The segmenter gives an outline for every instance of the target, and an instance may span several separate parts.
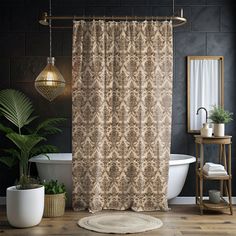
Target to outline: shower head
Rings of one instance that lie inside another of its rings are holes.
[[[41,25],[48,26],[49,25],[49,21],[47,20],[47,16],[48,16],[47,12],[44,12],[41,16],[39,20],[39,22]]]

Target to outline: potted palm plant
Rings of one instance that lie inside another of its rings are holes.
[[[11,128],[0,123],[0,131],[4,132],[6,137],[12,144],[13,148],[4,149],[5,156],[0,156],[0,161],[9,166],[10,167],[19,162],[19,171],[20,175],[18,185],[7,188],[7,217],[10,224],[15,227],[21,227],[19,228],[30,227],[39,224],[43,216],[44,202],[44,186],[39,184],[36,180],[30,177],[30,173],[28,161],[32,156],[42,153],[57,152],[57,147],[45,143],[48,134],[54,134],[61,131],[57,126],[65,119],[61,118],[49,119],[32,128],[28,128],[38,117],[33,115],[34,110],[33,105],[29,98],[19,91],[11,89],[0,90],[0,114],[9,121],[12,126]]]
[[[234,119],[232,119],[233,113],[227,111],[220,107],[214,106],[212,110],[210,111],[210,115],[209,117],[212,121],[214,124],[214,136],[224,136],[225,134],[225,124],[230,122]]]
[[[60,183],[56,180],[49,180],[51,181],[43,182],[43,184],[45,188],[45,201],[44,212],[43,216],[46,217],[56,217],[63,216],[65,211],[66,192],[65,185],[62,183]]]

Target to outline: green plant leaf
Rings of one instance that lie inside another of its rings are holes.
[[[38,116],[33,116],[31,117],[26,121],[25,125],[26,125],[30,123],[34,120],[38,118]]]
[[[8,155],[10,156],[6,156],[0,157],[0,162],[4,163],[5,164],[9,167],[11,167],[18,163],[18,160],[20,160],[20,152],[17,150],[13,148],[8,148],[10,149],[3,149],[4,152]]]
[[[28,97],[26,97],[22,92],[15,90],[11,89],[7,89],[5,90],[1,90],[0,93],[0,112],[3,116],[20,129],[25,125],[29,124],[31,121],[35,119],[35,117],[30,117],[32,113],[34,110],[31,102]]]
[[[11,129],[12,128],[7,127],[1,123],[0,124],[0,131],[4,132],[5,133],[10,133],[15,131]]]
[[[215,106],[213,106],[213,108],[210,112],[210,114],[209,119],[210,119],[215,123],[225,123],[225,124],[230,122],[234,119],[232,119],[233,113],[230,112],[223,109],[223,108]]]
[[[13,157],[14,157],[20,160],[20,155],[21,155],[19,151],[13,148],[7,148],[9,149],[4,149],[3,151],[8,154],[12,156]]]
[[[51,118],[44,121],[37,126],[36,129],[35,133],[40,133],[41,135],[45,135],[61,133],[63,131],[58,127],[61,123],[65,122],[66,119],[62,118]]]
[[[42,184],[44,185],[45,189],[45,194],[55,194],[66,193],[65,185],[62,183],[58,183],[58,181],[56,180],[51,180],[49,181],[43,182]]]
[[[41,141],[46,140],[45,138],[37,135],[21,135],[17,133],[13,132],[15,133],[10,133],[5,136],[10,139],[21,151],[26,152],[30,152],[35,145],[36,145]]]
[[[44,144],[46,145],[41,145],[37,147],[37,146],[33,148],[32,148],[31,152],[31,156],[35,156],[41,154],[53,153],[57,153],[59,151],[57,147],[52,145],[48,145]]]
[[[10,168],[17,164],[17,158],[15,158],[11,156],[9,157],[4,156],[0,157],[0,162],[6,165]]]
[[[34,111],[32,103],[29,98],[22,93],[16,90],[10,89],[0,90],[0,117],[4,117],[18,128],[17,132],[13,129],[6,126],[0,123],[0,131],[6,134],[6,137],[14,143],[16,148],[6,149],[4,151],[6,155],[4,157],[0,157],[0,161],[6,165],[11,166],[19,160],[20,179],[28,181],[22,181],[22,185],[24,185],[24,182],[28,182],[29,177],[28,174],[29,172],[28,159],[34,155],[43,154],[48,157],[47,153],[51,153],[58,152],[58,150],[55,146],[51,145],[41,144],[40,141],[46,141],[46,135],[51,134],[55,134],[61,132],[61,130],[58,126],[66,120],[63,118],[51,118],[44,121],[35,128],[33,129],[34,126],[26,126],[35,120],[38,116],[32,116],[33,111]]]

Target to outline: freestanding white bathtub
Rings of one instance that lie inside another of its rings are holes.
[[[40,179],[43,180],[52,180],[50,179],[57,180],[65,184],[67,192],[68,204],[66,205],[71,205],[72,181],[72,153],[56,153],[54,154],[48,154],[50,160],[44,155],[37,156],[30,159],[30,162],[35,162],[36,164]],[[169,170],[168,189],[167,196],[168,200],[175,198],[179,195],[184,185],[189,168],[189,164],[195,162],[196,158],[192,156],[180,154],[171,154],[169,163],[170,165]]]
[[[195,162],[196,160],[196,158],[192,156],[188,155],[180,154],[171,154],[169,164],[169,171],[168,184],[167,199],[169,200],[174,198],[178,196],[182,190],[183,187],[186,179],[189,167],[189,164]]]

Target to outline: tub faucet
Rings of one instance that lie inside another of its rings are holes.
[[[206,122],[204,123],[207,123],[208,117],[208,113],[206,108],[204,107],[199,107],[197,110],[196,116],[197,114],[198,116],[198,114],[201,109],[205,110],[206,114]]]

